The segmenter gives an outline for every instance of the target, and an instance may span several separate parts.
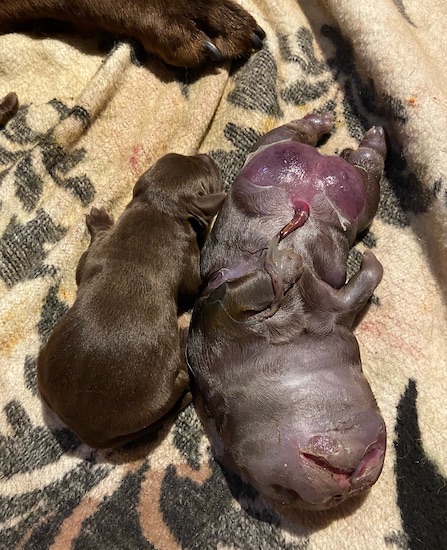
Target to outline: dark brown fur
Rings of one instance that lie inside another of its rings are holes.
[[[16,113],[18,109],[19,105],[17,96],[14,92],[9,92],[0,102],[0,126],[4,126]]]
[[[147,51],[158,56],[168,63],[177,66],[193,67],[201,65],[208,59],[215,61],[250,55],[254,49],[260,49],[265,34],[250,14],[231,0],[0,0],[0,30],[4,32],[16,28],[20,24],[41,19],[53,19],[71,23],[80,31],[102,30],[138,39]]]
[[[78,436],[92,447],[102,448],[121,445],[151,430],[160,424],[170,412],[187,404],[188,376],[182,355],[177,320],[178,313],[192,306],[200,285],[199,264],[200,244],[210,221],[223,202],[222,182],[217,168],[208,156],[202,155],[188,157],[172,154],[162,158],[137,181],[133,198],[116,224],[104,209],[93,208],[86,221],[91,235],[91,244],[79,261],[76,278],[79,287],[75,303],[56,326],[38,359],[38,386],[43,399]]]

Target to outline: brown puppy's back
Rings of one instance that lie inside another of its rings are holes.
[[[89,227],[92,234],[92,243],[79,262],[77,277],[79,288],[75,303],[55,328],[39,357],[38,366],[38,384],[43,399],[79,437],[93,447],[107,447],[121,444],[156,425],[184,396],[188,383],[188,376],[181,356],[177,317],[180,302],[191,302],[200,285],[198,236],[190,222],[189,203],[197,206],[214,201],[214,213],[222,202],[221,181],[216,169],[208,160],[171,155],[161,160],[136,183],[133,199],[115,226],[104,211],[92,211]],[[168,178],[161,190],[157,185],[167,172]]]

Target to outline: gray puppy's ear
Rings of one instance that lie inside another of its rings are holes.
[[[222,284],[217,288],[204,300],[202,300],[200,314],[202,317],[206,318],[208,327],[213,327],[235,323],[243,324],[252,322],[251,317],[264,311],[270,307],[275,297],[271,277],[265,270],[257,270],[241,277],[233,281],[228,281]]]
[[[187,208],[189,213],[199,224],[205,228],[208,226],[212,219],[220,209],[226,197],[226,193],[221,192],[198,196],[191,199]]]

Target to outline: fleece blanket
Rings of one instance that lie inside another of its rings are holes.
[[[440,0],[376,0],[370,3],[353,0],[240,0],[268,33],[263,49],[246,62],[238,61],[207,72],[170,69],[129,42],[108,43],[100,36],[6,34],[0,37],[0,96],[15,90],[22,104],[19,111],[0,134],[0,549],[13,549],[269,549],[307,550],[346,549],[447,549],[447,365],[446,282],[447,162],[445,133],[447,129],[447,79],[445,71],[445,3]],[[388,450],[382,477],[365,497],[330,511],[278,514],[247,484],[222,469],[214,460],[192,405],[155,440],[126,450],[97,452],[83,444],[53,415],[43,408],[36,386],[36,358],[53,327],[75,299],[75,265],[90,241],[83,218],[93,205],[105,207],[117,217],[129,200],[135,179],[160,156],[168,152],[211,154],[230,186],[250,146],[263,133],[291,119],[319,111],[333,111],[336,121],[333,133],[322,148],[330,154],[355,145],[366,129],[375,123],[386,126],[391,147],[386,166],[379,211],[369,231],[350,253],[350,274],[358,268],[362,252],[371,247],[384,266],[384,276],[370,308],[356,329],[365,371],[383,413],[388,429]]]

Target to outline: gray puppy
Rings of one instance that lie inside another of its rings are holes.
[[[104,209],[93,208],[86,220],[91,236],[91,244],[79,261],[76,276],[78,291],[74,304],[56,326],[38,359],[38,385],[43,400],[87,444],[95,448],[117,447],[154,429],[174,410],[179,410],[188,403],[188,375],[182,354],[176,315],[192,307],[200,286],[199,267],[200,248],[209,224],[223,202],[222,181],[217,167],[207,155],[186,156],[171,154],[163,157],[138,180],[134,188],[133,198],[115,225]]]
[[[332,129],[332,116],[326,114],[307,116],[270,132],[260,140],[233,184],[202,253],[201,271],[205,287],[194,309],[187,350],[188,361],[193,378],[195,402],[206,430],[212,439],[217,457],[227,466],[242,475],[266,496],[282,504],[319,509],[330,507],[369,487],[377,480],[383,465],[386,441],[385,425],[369,385],[362,372],[359,349],[352,327],[355,317],[363,308],[382,278],[382,266],[370,251],[365,254],[360,270],[346,283],[347,256],[357,234],[369,225],[377,209],[386,147],[383,129],[374,127],[366,133],[357,150],[347,150],[340,156],[322,156],[314,147],[320,137]]]

